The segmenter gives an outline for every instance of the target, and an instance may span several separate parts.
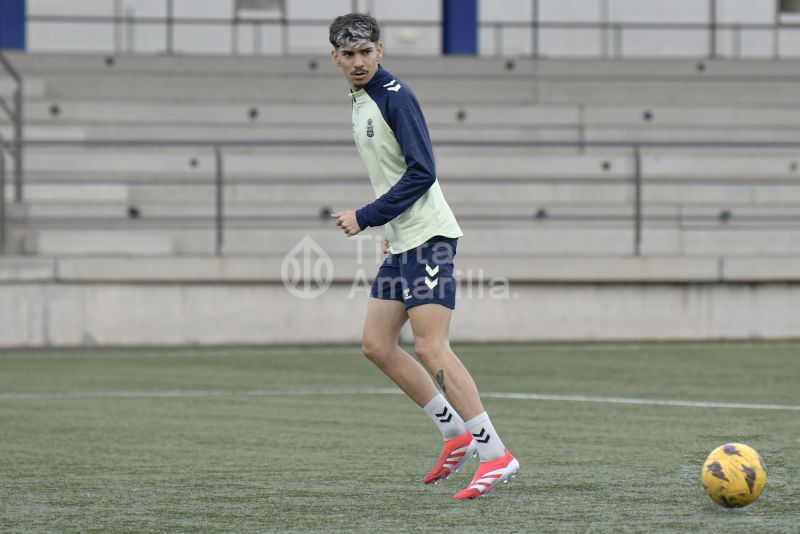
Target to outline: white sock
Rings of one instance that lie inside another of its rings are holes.
[[[478,452],[481,462],[488,461],[504,456],[505,452],[505,446],[496,432],[486,412],[482,413],[466,422],[467,427],[477,443]]]
[[[442,433],[444,440],[449,440],[462,435],[468,431],[463,420],[453,408],[442,394],[440,393],[429,402],[423,409],[432,419]]]

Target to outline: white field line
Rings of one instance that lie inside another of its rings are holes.
[[[271,397],[304,396],[375,395],[403,395],[400,390],[388,388],[331,388],[325,389],[267,390],[173,390],[107,391],[40,392],[22,393],[0,393],[0,400],[79,399],[128,398],[134,399],[145,398],[202,398],[225,397]],[[540,401],[585,402],[591,403],[681,407],[721,409],[770,410],[783,411],[800,411],[800,405],[744,403],[681,400],[669,400],[617,397],[503,392],[487,392],[480,395],[485,398],[511,399]]]

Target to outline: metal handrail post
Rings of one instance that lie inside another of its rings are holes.
[[[215,177],[215,199],[216,203],[215,210],[215,229],[216,233],[215,240],[215,252],[217,256],[223,255],[224,239],[224,194],[223,171],[223,157],[221,148],[218,144],[214,146],[216,172]]]
[[[633,145],[634,157],[634,248],[634,256],[641,256],[642,226],[642,177],[641,148],[639,144]]]
[[[623,29],[622,24],[614,24],[614,57],[619,58],[623,57],[622,47],[623,49],[622,33]]]
[[[2,145],[0,147],[0,255],[5,254],[6,234],[6,207],[5,188],[6,184],[5,169],[5,156]]]
[[[533,0],[532,9],[532,57],[536,60],[539,56],[539,0]]]
[[[23,136],[23,82],[21,78],[17,81],[17,87],[14,96],[15,105],[14,130],[14,156],[15,168],[14,172],[15,188],[15,202],[20,204],[23,200],[23,166],[24,152],[22,140]]]
[[[777,20],[773,26],[773,59],[780,59],[780,39],[779,26]]]
[[[717,55],[717,46],[716,42],[717,26],[717,4],[716,0],[709,0],[709,28],[708,26],[709,34],[709,59],[714,59]]]
[[[22,182],[23,168],[23,107],[23,80],[21,76],[3,54],[0,51],[0,63],[15,81],[16,87],[13,98],[14,100],[14,109],[11,111],[0,97],[0,101],[13,123],[14,137],[10,151],[15,163],[15,177],[14,181],[15,187],[15,202],[22,202],[23,198],[23,186]]]
[[[174,22],[174,0],[167,0],[166,37],[166,53],[169,55],[173,54],[174,50],[174,36],[173,32]]]

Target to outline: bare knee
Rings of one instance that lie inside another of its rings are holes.
[[[450,351],[447,339],[436,337],[417,337],[415,340],[415,351],[418,357],[429,370],[434,371],[440,369]]]
[[[372,337],[365,337],[362,341],[362,352],[368,359],[380,367],[391,358],[392,355],[396,346],[396,342],[391,342],[383,339]]]

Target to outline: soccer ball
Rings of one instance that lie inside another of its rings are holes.
[[[712,451],[704,462],[701,475],[701,480],[706,492],[715,503],[727,508],[743,507],[749,505],[759,497],[764,487],[767,477],[765,464],[757,451],[746,445],[738,443],[730,443],[720,446]]]

